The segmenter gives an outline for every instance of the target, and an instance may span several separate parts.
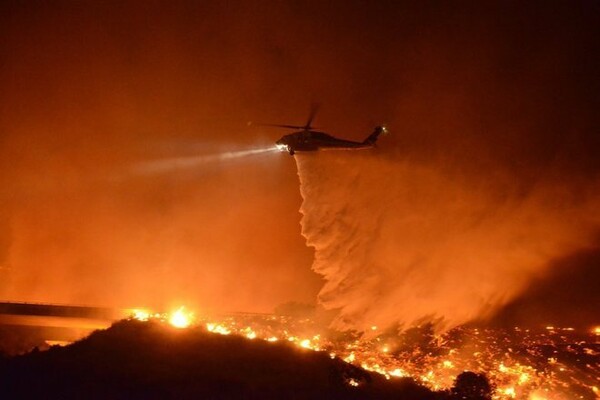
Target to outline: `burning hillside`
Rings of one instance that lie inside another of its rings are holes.
[[[11,302],[102,305],[114,309],[136,304],[163,311],[181,303],[202,312],[192,316],[185,307],[168,316],[139,310],[134,318],[66,347],[1,360],[0,384],[27,397],[220,397],[412,397],[483,397],[536,400],[597,399],[600,386],[598,334],[590,325],[600,325],[600,150],[598,2],[544,2],[274,1],[99,1],[0,1],[0,300]],[[0,352],[13,354],[81,338],[97,326],[45,315],[0,312]],[[325,106],[312,132],[313,113],[301,131],[285,134],[305,142],[292,157],[274,151],[278,134],[261,123],[302,123],[306,106],[314,100]],[[212,318],[234,309],[263,314],[288,301],[314,304],[332,313],[331,325],[314,322],[311,318],[243,314]],[[372,147],[366,131],[385,124],[391,133],[375,147],[359,151],[315,151],[318,137],[339,148],[329,135],[347,139],[345,148]],[[508,309],[519,316],[517,324],[507,315],[503,329],[475,327],[475,323],[496,318]]]
[[[250,340],[264,340],[268,342],[289,342],[299,347],[326,353],[333,359],[340,359],[369,371],[376,372],[391,381],[404,377],[411,378],[429,389],[443,393],[451,389],[458,377],[465,371],[472,371],[486,375],[495,389],[494,399],[525,399],[534,400],[598,399],[600,383],[600,328],[590,331],[580,331],[573,328],[545,327],[536,330],[516,327],[509,329],[494,328],[458,327],[440,335],[435,334],[431,325],[410,329],[401,334],[394,330],[380,331],[378,327],[372,326],[368,334],[344,333],[329,331],[323,332],[312,319],[270,315],[236,315],[213,319],[199,318],[194,323],[216,334],[242,336]]]
[[[539,330],[520,329],[491,329],[459,327],[440,335],[435,335],[430,325],[411,329],[401,334],[372,327],[368,335],[323,330],[312,319],[273,315],[240,314],[210,318],[197,316],[181,307],[171,314],[159,314],[136,309],[130,320],[117,323],[105,331],[98,331],[87,338],[68,347],[51,349],[5,360],[0,374],[3,386],[16,393],[34,395],[53,393],[57,396],[92,392],[99,398],[139,397],[148,398],[213,396],[210,398],[279,398],[290,395],[295,398],[388,398],[422,399],[475,398],[540,400],[597,399],[600,382],[600,328],[588,332],[567,328],[549,327]],[[26,384],[34,375],[40,384],[34,387]]]
[[[389,382],[379,375],[368,372],[337,359],[330,358],[328,354],[297,349],[285,343],[270,343],[262,341],[250,341],[239,336],[215,335],[198,326],[187,329],[175,329],[154,319],[144,322],[133,320],[118,322],[108,330],[96,332],[84,340],[63,348],[54,347],[44,352],[36,352],[6,360],[0,364],[0,380],[4,394],[11,398],[80,398],[119,399],[188,398],[235,399],[294,398],[298,399],[333,398],[363,398],[382,399],[393,398],[422,399],[433,398],[433,393],[411,381]]]

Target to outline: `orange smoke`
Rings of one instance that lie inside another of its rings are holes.
[[[367,330],[372,324],[385,329],[397,324],[406,327],[428,321],[436,323],[439,328],[448,328],[489,315],[521,292],[531,278],[543,273],[550,261],[592,244],[599,220],[594,210],[598,203],[597,191],[579,189],[549,180],[536,183],[524,191],[506,175],[491,172],[467,177],[452,168],[413,162],[380,149],[366,152],[323,152],[296,156],[302,195],[302,231],[308,245],[315,249],[314,270],[327,280],[318,297],[326,308],[340,310],[334,324],[337,328]]]

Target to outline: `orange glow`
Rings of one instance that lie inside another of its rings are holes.
[[[258,336],[257,335],[250,327],[247,327],[242,330],[241,329],[241,333],[247,338],[250,339],[254,339]]]
[[[389,372],[390,375],[396,377],[404,377],[409,376],[406,372],[399,368],[397,368]]]
[[[200,319],[208,332],[224,335],[233,335],[270,342],[284,341],[294,346],[315,351],[327,351],[330,358],[338,358],[372,372],[383,375],[387,379],[410,377],[433,390],[443,390],[452,387],[457,376],[465,370],[482,371],[497,388],[493,400],[504,400],[520,398],[531,400],[559,400],[565,397],[555,389],[566,388],[567,382],[578,382],[578,386],[597,396],[599,392],[594,380],[585,375],[581,375],[564,361],[564,354],[548,357],[541,353],[535,355],[536,361],[515,357],[510,347],[496,347],[504,341],[507,346],[513,345],[502,339],[503,332],[489,329],[476,329],[456,328],[455,334],[468,338],[468,346],[449,347],[444,344],[444,334],[438,342],[440,356],[429,356],[423,361],[415,362],[415,357],[420,357],[419,350],[399,352],[396,344],[393,351],[384,351],[392,337],[367,337],[334,343],[318,334],[307,334],[307,329],[288,317],[267,316],[262,322],[254,317],[246,319],[242,316],[208,320]],[[567,335],[582,335],[569,328],[553,327],[553,332],[566,332],[560,336],[543,329],[534,334],[527,330],[512,330],[520,335],[517,344],[534,349],[539,345],[556,346],[568,340],[575,344]],[[150,318],[177,326],[190,326],[192,313],[182,307],[169,316],[165,314],[150,314]],[[574,346],[580,346],[579,353],[596,358],[597,353],[583,341]],[[595,329],[586,333],[590,339],[599,332]],[[566,351],[573,356],[576,349],[568,347]],[[346,381],[351,386],[360,385],[359,380],[353,383]],[[556,375],[553,370],[567,375],[562,376]],[[596,370],[591,366],[592,376]]]
[[[227,9],[178,6],[167,12],[150,6],[141,19],[136,2],[118,2],[130,4],[101,22],[120,34],[107,35],[98,26],[99,13],[84,7],[8,7],[2,14],[0,89],[2,208],[0,212],[0,298],[114,306],[138,304],[160,307],[178,298],[220,313],[229,310],[268,312],[289,299],[314,304],[322,287],[321,304],[344,313],[335,322],[374,336],[396,325],[407,327],[426,316],[440,317],[447,328],[490,314],[521,295],[560,260],[594,246],[599,225],[596,135],[595,91],[589,89],[596,26],[578,6],[536,10],[536,22],[510,29],[497,18],[512,16],[511,8],[477,7],[474,13],[429,11],[429,7],[391,7],[387,13],[363,12],[362,7],[323,7],[335,16],[322,23],[288,5]],[[308,92],[324,99],[345,99],[338,105],[327,104],[319,118],[327,132],[358,140],[366,124],[386,121],[395,132],[376,151],[284,156],[267,147],[282,134],[278,130],[240,129],[240,121],[288,122],[303,121]],[[363,35],[352,22],[385,14],[372,34]],[[253,327],[244,337],[289,339],[283,332],[260,332]],[[396,342],[380,342],[376,349],[382,359],[397,352]],[[229,334],[240,330],[219,320],[210,332]],[[300,343],[308,339],[312,348],[326,348],[306,332],[294,332]],[[569,306],[557,311],[551,296],[540,296],[548,305],[543,309],[568,315]],[[294,60],[306,60],[319,58],[318,69],[295,64]],[[143,322],[156,317],[143,309],[131,317]],[[139,174],[137,166],[151,163],[156,175]],[[415,14],[426,19],[429,33],[423,37]],[[538,321],[560,325],[561,319],[541,314]],[[301,26],[319,39],[310,47]],[[282,33],[277,39],[257,40],[267,32]],[[152,36],[146,35],[146,20],[156,21]],[[175,324],[188,326],[187,317],[177,314]],[[398,15],[412,22],[397,30]],[[544,31],[553,32],[552,40],[539,40]],[[482,54],[482,59],[472,63],[471,54]],[[448,35],[447,25],[461,27]],[[220,27],[219,35],[203,35]],[[247,19],[257,15],[261,24]],[[300,204],[303,222],[299,233]]]
[[[66,346],[72,343],[73,342],[68,341],[58,340],[46,340],[46,343],[50,346],[59,346],[61,347]]]
[[[152,314],[150,311],[143,309],[133,309],[130,314],[132,318],[141,321],[147,321],[151,318]]]
[[[227,335],[231,334],[231,331],[226,327],[222,325],[214,323],[208,323],[207,322],[206,327],[209,332],[215,333],[223,335]]]
[[[193,318],[193,314],[189,312],[185,311],[183,306],[170,315],[169,319],[169,323],[173,326],[180,329],[187,328],[192,324]]]
[[[532,392],[534,393],[531,393],[528,399],[529,400],[552,400],[545,394],[537,392]]]
[[[352,378],[348,380],[348,384],[351,386],[355,387],[359,386],[359,382],[353,378]]]
[[[514,388],[510,387],[502,389],[501,389],[498,391],[506,396],[507,396],[510,398],[514,398],[516,397],[516,393]]]

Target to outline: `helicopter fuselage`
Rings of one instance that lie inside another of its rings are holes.
[[[314,131],[301,131],[286,135],[276,141],[276,146],[282,151],[287,151],[292,155],[297,151],[307,152],[308,151],[316,151],[322,149],[356,149],[373,147],[373,143],[358,142],[336,138],[326,133]]]
[[[371,135],[370,135],[362,142],[348,140],[336,138],[326,133],[306,129],[290,134],[284,136],[276,142],[276,146],[282,151],[289,152],[291,156],[297,151],[315,151],[323,149],[361,149],[374,147],[379,135],[386,132],[386,128],[382,126],[378,126]]]

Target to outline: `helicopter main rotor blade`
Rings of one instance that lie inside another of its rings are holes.
[[[308,119],[306,124],[303,128],[307,130],[313,129],[312,125],[311,124],[318,111],[320,107],[320,103],[312,103]]]
[[[256,125],[261,126],[276,127],[292,129],[305,129],[305,127],[303,126],[292,125],[280,124],[264,124],[260,123],[262,124],[253,124]]]

